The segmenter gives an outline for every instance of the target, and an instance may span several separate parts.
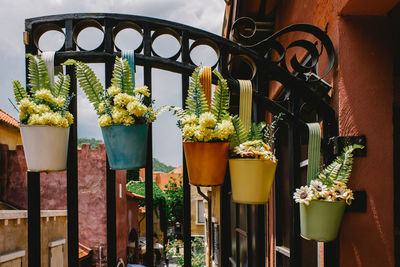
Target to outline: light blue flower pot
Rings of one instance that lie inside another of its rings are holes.
[[[147,148],[148,130],[148,124],[139,124],[137,125],[132,125],[128,126],[122,125],[110,125],[112,126],[101,127],[102,132],[107,154],[111,169],[120,170],[133,170],[145,167],[146,163]]]

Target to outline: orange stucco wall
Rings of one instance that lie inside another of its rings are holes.
[[[393,93],[392,78],[393,60],[390,26],[385,16],[362,16],[352,17],[340,15],[343,7],[349,8],[348,0],[337,1],[329,0],[307,0],[301,1],[285,0],[278,6],[277,17],[277,30],[294,23],[311,23],[323,29],[329,23],[328,33],[334,44],[337,56],[337,65],[325,79],[333,85],[332,104],[336,111],[338,118],[340,135],[357,135],[364,134],[367,138],[367,157],[356,158],[354,170],[349,185],[353,190],[367,190],[367,213],[346,213],[340,235],[340,266],[394,266],[393,213],[393,130],[392,115]],[[356,4],[363,1],[355,1],[350,5],[355,13],[357,9]],[[282,40],[287,44],[296,37],[289,37]],[[386,14],[387,10],[381,14]]]
[[[0,122],[0,143],[5,144],[7,144],[10,150],[15,150],[17,145],[21,145],[22,141],[19,129],[8,125],[2,122]]]

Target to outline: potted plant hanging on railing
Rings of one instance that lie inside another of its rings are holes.
[[[98,118],[98,122],[101,128],[108,158],[111,169],[122,169],[131,170],[138,169],[146,165],[148,130],[148,124],[154,121],[164,108],[154,111],[152,107],[153,102],[150,97],[150,93],[147,86],[137,87],[133,87],[132,76],[132,71],[127,60],[116,56],[111,85],[106,91],[93,71],[93,70],[83,63],[72,59],[67,60],[63,65],[74,65],[76,69],[76,75],[80,85],[97,112]]]
[[[248,132],[244,127],[239,117],[236,116],[231,119],[235,128],[235,132],[231,138],[231,159],[229,159],[229,165],[231,182],[232,198],[234,202],[246,204],[264,204],[269,200],[270,191],[274,178],[277,164],[277,160],[272,149],[275,138],[275,129],[279,120],[281,120],[282,114],[274,116],[274,121],[270,124],[263,122],[258,124],[252,123]]]
[[[71,97],[69,95],[70,76],[59,73],[58,79],[55,83],[51,84],[45,62],[38,56],[27,54],[29,60],[28,73],[28,90],[24,89],[19,81],[12,81],[13,88],[19,114],[21,133],[28,170],[37,172],[44,171],[60,171],[66,169],[68,148],[69,128],[74,119],[72,114],[68,112]]]
[[[301,236],[308,240],[315,240],[321,242],[327,242],[335,240],[337,237],[346,205],[350,205],[353,199],[353,193],[346,185],[351,174],[353,161],[353,151],[356,149],[362,149],[364,146],[355,144],[344,148],[343,153],[336,158],[329,166],[322,170],[316,178],[308,181],[307,186],[302,186],[296,190],[293,197],[296,202],[300,204],[300,220]]]
[[[198,186],[215,186],[223,184],[225,176],[228,156],[228,151],[230,143],[229,139],[234,130],[231,118],[228,112],[229,104],[229,89],[226,81],[218,71],[214,70],[214,74],[218,77],[218,84],[211,102],[211,92],[205,92],[203,87],[207,87],[211,91],[211,70],[209,67],[197,67],[192,75],[187,97],[185,109],[174,107],[170,107],[179,118],[178,125],[182,131],[183,137],[183,143],[190,184]],[[200,76],[209,70],[208,78],[204,79],[202,85]]]

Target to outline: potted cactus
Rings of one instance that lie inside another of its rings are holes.
[[[131,170],[138,169],[146,165],[148,129],[148,124],[152,123],[164,109],[164,107],[154,112],[148,86],[134,87],[132,80],[133,70],[129,65],[128,61],[116,56],[111,85],[106,91],[99,80],[91,69],[83,63],[72,59],[67,60],[63,65],[74,65],[76,70],[76,75],[80,85],[97,112],[98,118],[98,122],[101,128],[107,154],[111,169],[124,169]]]
[[[346,185],[351,174],[353,162],[353,151],[356,149],[362,149],[363,145],[354,144],[345,148],[342,154],[337,157],[333,162],[319,173],[318,177],[309,181],[306,186],[302,186],[296,190],[293,197],[296,202],[300,204],[300,220],[301,236],[306,239],[311,240],[315,240],[321,242],[327,242],[335,240],[337,237],[344,212],[346,204],[350,205],[353,199],[353,193]]]
[[[178,126],[182,131],[184,151],[186,160],[190,184],[198,186],[215,186],[223,184],[225,176],[228,156],[229,142],[230,135],[235,131],[228,111],[229,105],[229,89],[226,81],[218,71],[214,70],[214,74],[218,77],[218,85],[210,105],[208,105],[203,86],[200,81],[200,77],[203,67],[197,67],[193,73],[191,79],[185,109],[174,107],[169,108],[179,117]],[[212,88],[210,84],[207,88]],[[211,83],[211,79],[207,80]]]
[[[235,128],[235,132],[231,138],[231,157],[229,160],[232,194],[233,201],[238,203],[247,204],[264,204],[269,200],[270,191],[274,178],[277,164],[277,160],[271,148],[275,139],[275,130],[278,122],[281,120],[282,114],[274,116],[274,121],[270,124],[263,122],[258,124],[252,123],[249,131],[246,131],[239,117],[236,116],[231,119]]]
[[[51,85],[46,65],[42,59],[38,56],[26,54],[29,61],[28,72],[28,84],[27,89],[23,88],[19,81],[12,81],[15,98],[17,106],[13,105],[19,113],[21,132],[27,166],[29,171],[61,171],[66,170],[69,133],[69,127],[73,122],[74,119],[72,114],[68,112],[68,107],[72,96],[69,96],[70,77],[68,75],[58,74],[58,80]]]

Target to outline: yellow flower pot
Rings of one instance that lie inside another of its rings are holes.
[[[28,171],[40,172],[41,171],[61,171],[66,169],[67,165],[68,142],[69,136],[69,128],[63,128],[54,126],[38,125],[21,125],[20,129],[22,138]]]
[[[228,157],[228,151],[230,142],[184,142],[184,151],[186,160],[189,179],[190,184],[198,186],[213,186],[222,185],[224,182]]]
[[[238,203],[247,204],[264,204],[268,201],[272,184],[274,179],[277,163],[270,160],[258,159],[239,158],[237,159],[229,159],[229,160],[232,194],[233,201]]]

